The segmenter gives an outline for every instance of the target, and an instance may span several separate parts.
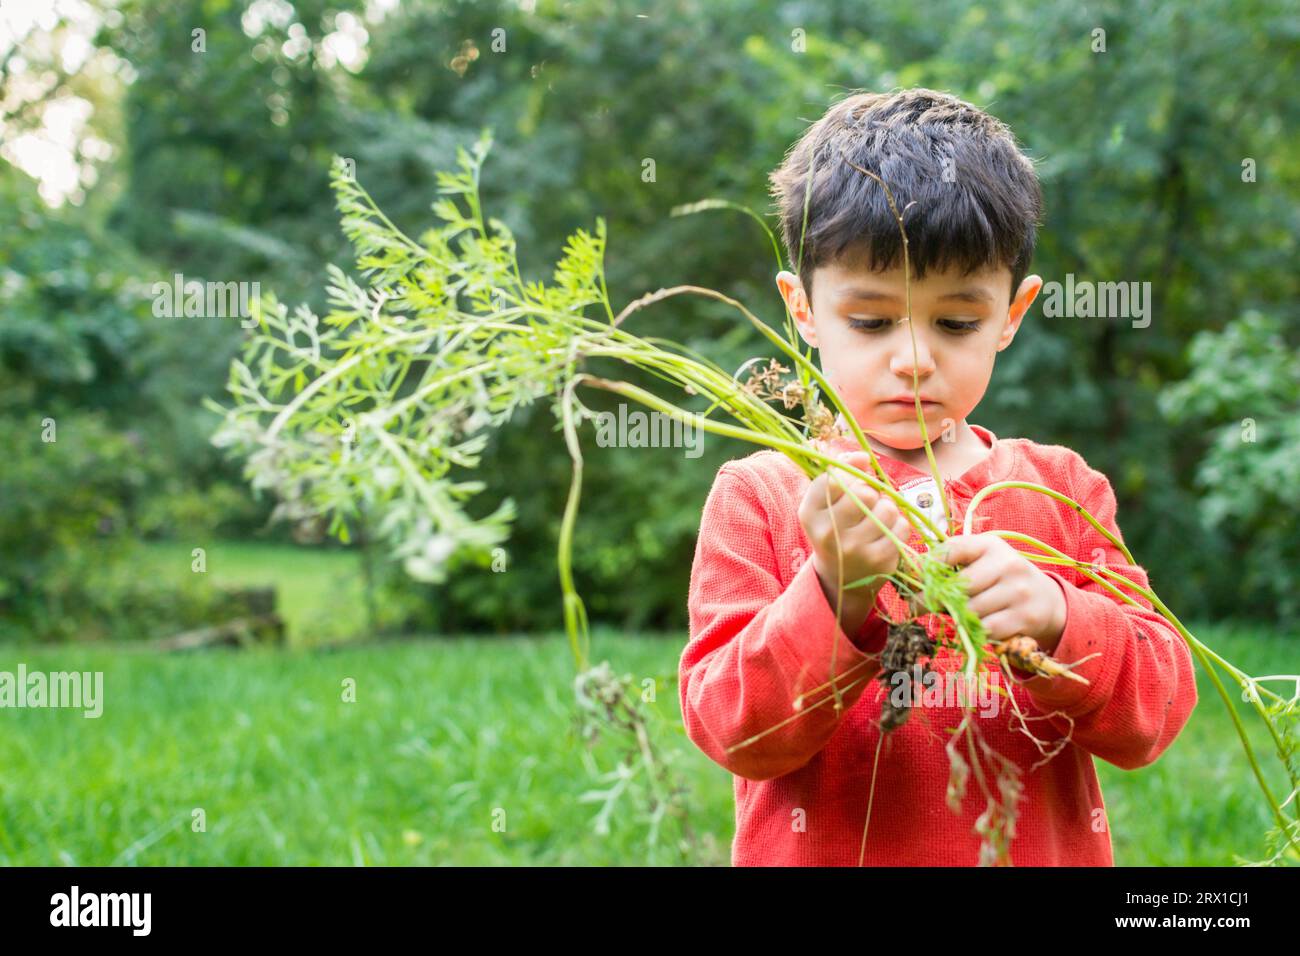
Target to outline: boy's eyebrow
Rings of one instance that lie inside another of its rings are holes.
[[[850,287],[841,290],[838,297],[842,300],[855,299],[866,301],[881,301],[896,302],[900,301],[897,297],[865,287]]]
[[[854,299],[865,301],[872,301],[901,302],[899,298],[893,295],[864,287],[849,287],[840,291],[839,298],[843,300]],[[979,288],[973,288],[947,293],[938,297],[938,301],[953,300],[976,304],[990,303],[994,301],[992,296],[984,290]]]
[[[956,300],[973,304],[990,303],[994,301],[993,297],[986,291],[980,288],[972,288],[944,294],[939,297],[939,301],[950,300]]]

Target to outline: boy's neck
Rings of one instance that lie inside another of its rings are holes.
[[[954,441],[942,441],[937,434],[930,435],[932,449],[939,472],[946,479],[962,474],[990,452],[989,448],[963,419],[956,427]],[[930,468],[924,445],[914,449],[896,449],[868,435],[868,440],[877,455],[891,458],[918,470],[928,472]]]

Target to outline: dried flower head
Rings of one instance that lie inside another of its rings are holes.
[[[835,414],[817,398],[817,390],[797,378],[782,382],[782,376],[791,370],[770,358],[768,366],[751,374],[741,388],[763,401],[780,401],[785,409],[789,410],[802,406],[801,418],[813,438],[823,441],[844,436],[838,425]]]
[[[780,376],[791,371],[786,367],[781,365],[774,359],[770,359],[768,367],[752,374],[742,386],[746,391],[765,401],[772,400],[780,398],[781,381]]]

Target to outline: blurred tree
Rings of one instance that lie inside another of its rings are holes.
[[[1195,486],[1202,494],[1198,515],[1208,527],[1223,534],[1226,543],[1212,554],[1244,553],[1247,557],[1231,580],[1241,607],[1293,621],[1300,613],[1300,540],[1295,533],[1295,515],[1300,512],[1300,343],[1300,330],[1294,324],[1285,328],[1277,318],[1253,310],[1220,331],[1197,332],[1191,347],[1192,375],[1167,387],[1160,395],[1160,409],[1173,423],[1199,425],[1205,438],[1198,445],[1208,446],[1195,471]],[[1222,561],[1211,562],[1222,573]]]
[[[485,125],[497,134],[482,188],[486,206],[517,233],[525,272],[553,263],[563,238],[603,214],[609,223],[609,288],[616,303],[679,282],[710,286],[738,298],[774,326],[783,320],[769,240],[750,218],[724,211],[672,218],[673,206],[716,195],[767,211],[766,176],[806,125],[849,89],[925,85],[954,92],[1006,120],[1037,163],[1048,203],[1034,270],[1048,281],[1151,282],[1151,320],[1043,317],[1041,299],[973,418],[1000,434],[1072,446],[1114,480],[1126,537],[1164,595],[1186,615],[1236,612],[1239,587],[1202,556],[1218,552],[1259,578],[1272,566],[1244,541],[1226,541],[1197,503],[1211,493],[1192,479],[1207,447],[1199,425],[1160,417],[1156,396],[1189,373],[1187,343],[1201,330],[1219,330],[1252,308],[1295,326],[1296,97],[1290,94],[1300,23],[1283,0],[1209,0],[1204,4],[1016,2],[990,5],[944,0],[867,7],[853,2],[668,1],[654,6],[609,3],[409,2],[398,7],[345,0],[127,0],[104,14],[98,44],[131,66],[120,108],[122,150],[105,179],[121,190],[110,225],[149,257],[159,275],[261,282],[285,300],[321,305],[325,262],[349,262],[327,186],[327,158],[336,153],[355,159],[357,176],[399,226],[416,235],[431,219],[434,176]],[[718,463],[753,449],[710,436],[701,459],[671,460],[681,449],[603,449],[587,438],[588,462],[576,573],[595,615],[628,626],[681,626],[700,506]],[[487,453],[488,501],[511,495],[521,504],[508,575],[475,569],[423,598],[429,626],[510,630],[560,623],[553,553],[569,470],[562,443],[546,410],[527,409]],[[676,299],[632,319],[637,331],[676,339],[732,369],[766,349],[740,319],[716,303]],[[226,325],[191,356],[157,359],[196,391],[220,392],[223,364],[242,333]],[[193,30],[206,30],[204,52],[194,51]]]
[[[152,317],[143,265],[119,241],[85,225],[74,212],[51,213],[38,198],[33,182],[12,166],[0,165],[0,346],[0,445],[6,449],[5,465],[0,471],[0,634],[44,637],[103,632],[105,627],[166,626],[179,620],[161,612],[177,598],[126,574],[111,580],[112,572],[129,568],[131,542],[151,531],[198,533],[209,529],[225,512],[210,505],[217,500],[237,514],[248,496],[231,501],[230,487],[198,474],[219,460],[192,416],[203,386],[185,370],[221,364],[207,325],[186,328]],[[210,506],[179,529],[172,517],[195,493],[204,495]],[[157,612],[151,621],[124,621],[118,603],[128,599]],[[201,599],[198,588],[186,590],[186,607]]]

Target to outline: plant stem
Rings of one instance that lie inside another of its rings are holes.
[[[891,498],[899,508],[911,514],[926,525],[937,536],[941,536],[926,514],[918,509],[887,482],[881,482],[857,468],[812,447],[800,445],[774,436],[703,419],[688,422],[690,414],[646,391],[628,383],[603,379],[583,373],[577,377],[587,383],[634,399],[675,419],[694,424],[708,431],[787,452],[811,478],[817,474],[801,459],[810,459],[848,472]],[[888,529],[883,527],[876,518],[877,522],[900,550],[913,551]],[[866,516],[875,518],[874,514],[859,501]]]
[[[574,585],[571,562],[573,534],[582,483],[583,458],[572,414],[571,401],[580,377],[573,377],[566,387],[563,402],[565,440],[573,465],[570,487],[560,532],[558,548],[558,563],[562,589],[566,631],[580,672],[588,669],[589,633],[585,607]]]
[[[918,423],[921,430],[928,463],[942,504],[945,518],[945,531],[951,527],[952,520],[950,503],[944,488],[944,483],[937,467],[919,395],[919,379],[916,367],[918,363],[915,328],[912,321],[909,243],[902,216],[897,207],[891,190],[882,178],[853,162],[842,152],[842,157],[848,165],[879,183],[884,191],[889,206],[898,224],[902,243],[906,308],[906,313],[913,352],[913,365],[912,372],[914,399]]]

